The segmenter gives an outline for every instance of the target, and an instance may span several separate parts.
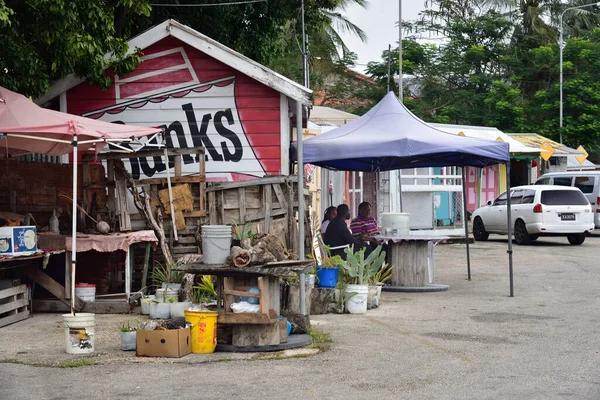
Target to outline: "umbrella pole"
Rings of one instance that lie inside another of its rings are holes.
[[[467,269],[468,275],[467,280],[471,280],[471,272],[470,257],[469,236],[468,229],[467,208],[466,185],[466,177],[465,168],[464,166],[461,168],[462,178],[463,205],[463,222],[465,234],[466,249],[467,261]]]
[[[72,217],[72,235],[71,254],[72,258],[71,263],[71,311],[72,315],[75,315],[75,287],[76,265],[76,256],[77,252],[76,247],[77,217],[77,187],[78,165],[78,147],[77,136],[73,136],[72,147],[73,145],[73,184]]]
[[[507,193],[507,221],[508,243],[508,249],[507,251],[509,259],[509,270],[510,292],[510,297],[514,297],[513,265],[512,235],[513,235],[511,211],[511,193],[510,189],[511,185],[510,180],[510,160],[506,162],[506,171]]]
[[[304,174],[302,124],[303,112],[301,101],[297,101],[296,117],[297,145],[298,184],[298,237],[299,245],[298,252],[299,260],[304,260],[305,256],[304,241]],[[299,273],[299,302],[300,300],[299,310],[301,315],[306,315],[306,300],[305,277],[305,273]]]

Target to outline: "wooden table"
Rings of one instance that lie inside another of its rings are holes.
[[[388,244],[388,260],[394,267],[394,271],[393,276],[389,285],[384,286],[383,290],[390,291],[423,292],[448,290],[448,285],[434,284],[434,263],[433,252],[434,246],[451,238],[444,236],[424,235],[413,234],[399,237],[377,236],[377,239]]]
[[[178,271],[194,274],[217,276],[217,290],[219,297],[217,301],[219,311],[218,324],[233,325],[232,344],[239,347],[250,346],[260,346],[279,345],[282,337],[287,339],[287,335],[282,335],[281,329],[285,329],[287,334],[287,327],[283,327],[279,318],[280,312],[280,278],[288,278],[309,270],[313,264],[312,260],[296,261],[282,261],[247,267],[238,268],[227,264],[216,264],[190,263],[174,268]],[[233,313],[229,307],[240,297],[259,298],[260,309],[258,313]],[[251,287],[259,288],[259,293],[248,292]]]

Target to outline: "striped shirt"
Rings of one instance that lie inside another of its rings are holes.
[[[365,234],[370,237],[379,234],[379,231],[376,220],[371,216],[364,218],[360,215],[352,220],[350,228],[354,235],[360,235]]]

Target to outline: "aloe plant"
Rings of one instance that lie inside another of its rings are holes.
[[[365,260],[365,248],[355,252],[353,246],[344,250],[346,254],[346,260],[341,265],[345,272],[344,275],[348,277],[348,283],[361,285],[366,284],[374,277],[385,262],[386,253],[379,245]]]

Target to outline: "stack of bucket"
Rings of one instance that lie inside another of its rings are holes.
[[[75,295],[85,302],[95,302],[96,286],[95,284],[79,283],[75,285]]]
[[[223,264],[227,262],[227,259],[230,253],[231,243],[231,226],[225,225],[204,225],[202,228],[202,242],[203,262],[206,264]]]

